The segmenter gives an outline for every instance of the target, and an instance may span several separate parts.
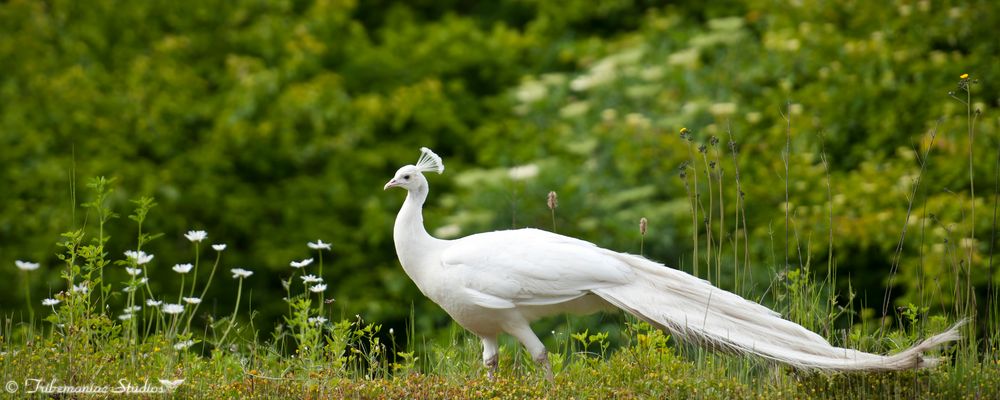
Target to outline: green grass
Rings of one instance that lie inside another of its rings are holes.
[[[371,346],[376,327],[356,320],[346,332],[348,349],[327,345],[318,358],[308,361],[278,353],[273,344],[237,342],[238,351],[212,350],[204,357],[193,351],[176,351],[162,335],[147,336],[131,358],[131,346],[120,337],[112,337],[89,346],[50,330],[33,335],[24,328],[5,324],[1,362],[5,381],[26,382],[38,378],[57,386],[106,386],[113,390],[124,381],[140,387],[147,381],[151,387],[160,387],[158,379],[186,379],[171,396],[218,398],[497,398],[759,398],[991,398],[1000,388],[1000,365],[996,360],[980,363],[977,358],[956,354],[955,361],[931,370],[888,373],[823,374],[797,372],[745,358],[710,354],[683,347],[675,348],[664,335],[641,324],[629,324],[626,345],[603,355],[580,351],[583,343],[564,334],[563,349],[568,352],[551,354],[557,375],[553,382],[546,381],[519,348],[509,343],[503,347],[498,379],[488,380],[480,363],[478,341],[455,328],[451,343],[424,349],[426,359],[410,360],[387,354],[390,344],[373,357]],[[591,343],[588,349],[600,351],[600,343]]]

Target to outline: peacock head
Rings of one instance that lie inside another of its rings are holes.
[[[428,148],[422,146],[421,151],[422,153],[416,165],[407,165],[400,168],[392,179],[384,186],[384,190],[393,187],[400,187],[410,191],[418,189],[422,186],[426,186],[426,180],[423,175],[424,172],[436,172],[440,174],[444,172],[444,166],[441,158]]]

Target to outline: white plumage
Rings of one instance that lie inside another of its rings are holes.
[[[581,240],[534,229],[488,232],[448,241],[431,237],[423,227],[422,206],[430,190],[423,172],[443,173],[444,167],[440,157],[423,147],[419,163],[401,167],[384,188],[401,187],[409,192],[394,224],[394,240],[400,263],[422,293],[439,305],[458,323],[481,338],[484,346],[483,358],[491,376],[497,365],[497,336],[504,331],[518,339],[551,376],[545,348],[529,326],[531,321],[544,316],[560,313],[589,313],[617,307],[679,338],[715,348],[755,355],[802,369],[829,370],[897,370],[933,366],[939,360],[924,358],[922,353],[936,346],[959,338],[958,329],[961,324],[890,357],[832,346],[821,336],[785,319],[770,309],[715,287],[706,281],[639,256],[610,251]]]

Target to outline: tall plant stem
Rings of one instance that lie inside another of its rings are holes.
[[[692,261],[693,269],[693,275],[698,277],[699,254],[698,233],[699,229],[697,220],[698,216],[698,185],[696,161],[692,149],[692,144],[689,139],[688,146],[689,158],[691,162],[690,164],[694,170],[692,174],[693,178],[693,193],[689,189],[688,193],[691,200],[692,224],[692,233],[693,255]],[[686,188],[687,185],[685,180]]]
[[[978,116],[978,112],[973,116],[971,100],[971,83],[967,83],[965,88],[966,94],[966,104],[969,144],[969,167],[970,189],[970,214],[969,235],[970,239],[967,253],[966,270],[966,297],[965,304],[967,313],[975,314],[976,310],[974,303],[974,292],[971,282],[971,275],[976,245],[975,234],[976,220],[976,202],[974,180],[974,128],[976,120]]]
[[[789,244],[790,204],[789,193],[790,153],[791,118],[790,105],[790,101],[786,101],[786,106],[785,113],[781,114],[786,123],[785,136],[785,146],[782,157],[784,168],[784,193],[785,197],[784,208],[785,223],[784,230],[785,237],[784,244],[784,263],[783,267],[784,275],[787,279],[788,274],[789,260]]]
[[[191,285],[189,297],[193,297],[195,290],[197,281],[199,265],[200,251],[200,242],[195,242],[195,262],[194,264],[192,285]]]
[[[218,251],[216,259],[212,267],[209,278],[204,287],[199,298],[204,299],[211,284],[218,265],[220,261],[221,257],[221,251]],[[188,317],[185,327],[185,333],[189,332],[190,327],[193,317],[198,309],[200,305],[200,303],[195,304],[191,312]]]
[[[740,224],[742,221],[744,245],[743,267],[747,273],[743,274],[744,279],[748,279],[752,283],[752,273],[749,267],[749,249],[748,230],[746,222],[745,201],[739,169],[737,144],[733,135],[731,125],[727,123],[727,130],[729,137],[729,146],[734,168],[734,178],[736,185],[736,200],[737,202],[734,232],[734,270],[739,271],[739,238]],[[737,286],[740,279],[735,279]],[[738,285],[736,288],[738,293]]]
[[[930,151],[933,146],[941,120],[939,119],[936,124],[930,135],[930,140],[924,153],[922,156],[917,152],[920,168],[912,186],[908,201],[907,211],[902,226],[900,238],[895,249],[893,260],[890,270],[885,295],[883,300],[882,315],[883,319],[887,316],[889,304],[892,292],[893,282],[896,273],[898,269],[902,251],[906,236],[909,218],[912,213],[913,203],[918,192],[919,187],[928,162]],[[883,328],[882,335],[886,332]]]
[[[235,324],[235,319],[238,312],[241,297],[242,289],[243,278],[239,278],[238,289],[236,301],[234,308],[234,310],[229,322],[230,322],[227,328],[219,342],[221,344],[225,343],[225,340],[231,330]]]
[[[25,284],[24,286],[26,303],[28,307],[29,313],[29,322],[34,323],[34,314],[33,305],[31,300],[30,291],[31,286],[30,283],[30,274],[26,271],[21,271],[24,275],[24,280]]]
[[[707,148],[702,153],[702,157],[704,165],[709,196],[709,203],[704,222],[706,230],[706,272],[709,280],[712,281],[712,264],[714,239],[712,233],[711,225],[713,221],[714,207],[714,194],[712,182],[712,176],[707,157]],[[718,285],[719,276],[715,276],[716,285]]]

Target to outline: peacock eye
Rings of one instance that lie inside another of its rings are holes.
[[[403,179],[406,180],[410,179],[410,175],[405,175],[404,174]]]

